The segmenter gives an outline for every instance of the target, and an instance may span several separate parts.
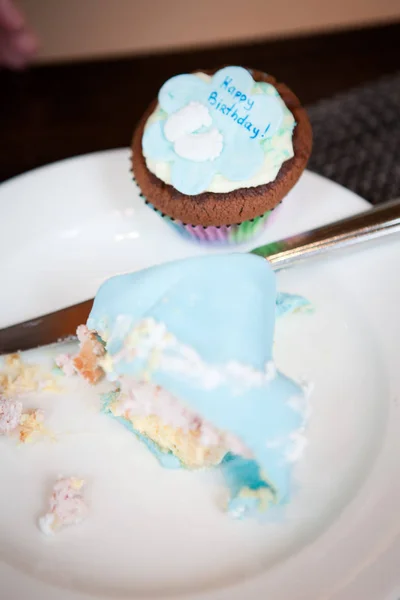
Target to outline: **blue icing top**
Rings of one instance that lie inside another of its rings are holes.
[[[271,360],[276,306],[276,290],[274,273],[266,260],[250,254],[235,254],[192,258],[165,264],[131,274],[117,276],[107,281],[98,292],[87,325],[107,341],[106,350],[112,357],[120,350],[127,335],[145,319],[151,319],[156,323],[165,325],[167,332],[187,348],[193,349],[207,367],[222,371],[228,364],[243,365],[260,373],[265,373],[265,365]],[[151,380],[166,389],[220,429],[232,432],[240,438],[252,452],[282,503],[288,499],[290,467],[287,457],[292,448],[291,434],[303,426],[303,416],[289,400],[303,395],[301,388],[281,373],[273,377],[247,383],[243,373],[243,386],[236,387],[228,377],[217,380],[214,386],[204,387],[200,381],[182,371],[166,370],[160,362],[151,368]],[[115,374],[140,374],[148,359],[148,354],[139,355],[129,362],[119,361],[114,364]],[[171,351],[165,348],[167,357]]]
[[[171,165],[170,179],[173,186],[183,194],[194,195],[206,191],[217,173],[231,182],[249,180],[261,170],[265,157],[263,142],[273,137],[278,131],[283,120],[286,108],[275,88],[266,83],[255,93],[254,89],[255,83],[249,71],[241,67],[231,66],[217,71],[209,81],[192,74],[179,75],[170,79],[162,86],[158,97],[160,109],[156,120],[148,123],[143,136],[142,144],[144,157]]]

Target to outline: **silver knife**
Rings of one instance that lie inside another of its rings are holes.
[[[252,253],[268,259],[274,270],[278,270],[291,267],[306,259],[323,255],[332,250],[352,246],[361,242],[375,240],[393,233],[400,232],[400,198],[359,214],[310,231],[268,244],[254,249]],[[0,354],[16,352],[50,344],[75,334],[78,325],[86,322],[93,303],[93,298],[70,307],[21,323],[0,330]]]

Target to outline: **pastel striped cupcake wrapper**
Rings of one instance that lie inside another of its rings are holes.
[[[268,220],[271,210],[269,212],[251,221],[247,221],[240,224],[234,225],[216,227],[212,226],[204,227],[200,225],[195,226],[186,224],[173,220],[166,216],[163,217],[182,235],[197,241],[218,244],[237,244],[245,242],[257,235],[263,230]]]
[[[157,209],[147,200],[139,189],[139,193],[145,203],[161,216],[167,222],[180,234],[187,238],[200,242],[216,244],[235,244],[244,243],[257,235],[263,231],[271,214],[276,213],[276,209],[267,212],[259,217],[253,219],[239,224],[223,226],[206,226],[185,224],[168,216]]]

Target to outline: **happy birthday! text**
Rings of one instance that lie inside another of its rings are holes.
[[[232,84],[233,78],[227,76],[220,86],[222,93],[215,90],[210,93],[208,99],[208,103],[216,110],[230,118],[236,123],[248,131],[251,139],[257,139],[258,137],[265,137],[270,127],[270,122],[265,128],[263,132],[260,136],[260,127],[257,127],[251,120],[251,111],[254,105],[254,99],[250,98],[234,85]],[[232,104],[226,101],[226,93],[234,99]]]

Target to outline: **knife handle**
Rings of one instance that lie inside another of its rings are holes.
[[[364,212],[348,218],[343,219],[334,223],[266,245],[253,250],[252,253],[268,258],[275,270],[289,267],[308,257],[321,255],[334,249],[347,247],[365,241],[372,240],[400,231],[400,199],[396,199]]]

